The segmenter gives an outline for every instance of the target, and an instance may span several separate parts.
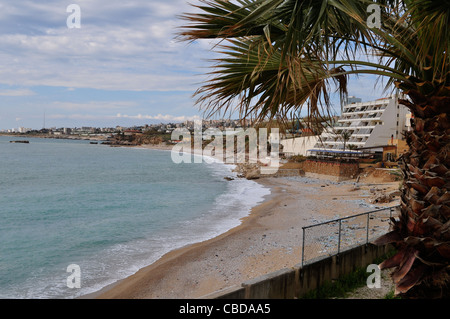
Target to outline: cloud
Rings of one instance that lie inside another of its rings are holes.
[[[111,102],[107,101],[94,101],[82,103],[66,102],[62,102],[56,101],[51,104],[51,106],[53,109],[69,111],[87,111],[91,112],[109,110],[116,109],[131,108],[137,105],[136,102],[130,101],[115,101]]]
[[[197,115],[193,116],[182,116],[164,115],[160,114],[156,115],[144,115],[140,114],[136,115],[129,115],[117,113],[116,117],[119,118],[135,119],[142,120],[155,120],[167,122],[183,122],[187,120],[191,121],[195,120],[199,120],[202,118],[201,117]]]
[[[86,121],[90,121],[103,122],[108,121],[109,125],[117,124],[119,120],[132,120],[135,124],[137,120],[138,121],[161,122],[167,123],[171,122],[176,123],[187,121],[201,120],[201,117],[196,115],[192,116],[176,116],[167,114],[165,115],[160,114],[156,115],[141,115],[143,114],[131,115],[121,114],[119,113],[115,115],[84,114],[78,113],[69,114],[57,113],[45,115],[47,120],[69,120],[82,121],[84,124]],[[16,119],[17,121],[22,119]]]
[[[98,123],[112,125],[117,122],[129,124],[142,121],[183,121],[198,113],[192,94],[206,78],[205,60],[216,57],[206,49],[211,41],[199,41],[188,43],[176,41],[177,27],[187,23],[178,18],[181,13],[198,11],[187,2],[198,4],[200,0],[79,0],[72,2],[63,2],[59,0],[36,1],[32,0],[17,0],[13,1],[0,1],[0,97],[1,116],[0,127],[9,127],[16,125],[15,118],[20,116],[23,126],[41,128],[44,112],[49,125],[94,125]],[[70,14],[66,9],[70,3],[79,4],[81,11],[81,28],[69,29],[65,23]],[[12,98],[14,98],[14,108],[10,107]],[[125,114],[120,118],[114,114]]]
[[[15,89],[17,90],[12,89],[10,90],[0,90],[0,96],[18,97],[21,96],[30,96],[35,95],[35,92],[31,91],[33,90],[25,89]]]
[[[169,2],[160,0],[136,0],[132,1],[100,0],[96,1],[78,0],[77,4],[81,7],[81,29],[68,29],[66,25],[66,5],[56,0],[48,1],[44,4],[26,0],[1,5],[5,12],[0,14],[4,19],[0,24],[0,59],[8,63],[0,69],[0,83],[11,85],[32,86],[38,85],[80,88],[94,88],[104,90],[142,90],[157,91],[180,90],[191,91],[195,90],[194,84],[200,81],[196,76],[202,72],[203,58],[207,58],[207,52],[199,45],[188,45],[174,41],[176,27],[184,23],[176,17],[183,12],[192,10],[185,0],[173,0]]]
[[[372,101],[390,94],[389,90],[385,92],[384,90],[386,83],[386,79],[380,78],[375,75],[361,75],[357,77],[352,77],[349,79],[348,88],[349,95],[351,95],[362,98],[364,102],[368,101]]]

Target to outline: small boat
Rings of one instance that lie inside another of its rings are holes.
[[[98,144],[98,142],[90,142],[90,144]]]
[[[10,143],[20,143],[29,144],[29,141],[27,140],[17,140],[15,141],[10,141]]]

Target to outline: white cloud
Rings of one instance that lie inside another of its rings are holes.
[[[136,106],[136,102],[128,101],[116,101],[112,102],[102,101],[94,101],[82,103],[64,102],[60,102],[56,101],[52,103],[51,107],[55,109],[61,110],[72,111],[76,110],[79,111],[89,111],[91,112],[96,111],[111,110],[116,109],[131,108]]]
[[[33,90],[25,89],[15,89],[17,90],[11,89],[13,90],[0,90],[0,96],[8,96],[13,97],[26,96],[30,96],[35,95],[35,92],[31,91]]]
[[[354,76],[349,79],[348,87],[348,91],[349,95],[351,95],[362,98],[363,102],[374,100],[389,95],[390,91],[384,92],[384,87],[386,83],[386,79],[382,79],[375,75],[360,75],[359,77]],[[377,80],[379,81],[377,84]]]
[[[204,62],[201,57],[207,57],[207,52],[199,45],[186,46],[185,44],[173,41],[177,26],[184,23],[175,16],[192,9],[185,0],[162,1],[158,0],[139,0],[125,2],[116,0],[77,1],[81,8],[82,24],[80,29],[68,29],[66,25],[66,5],[56,0],[48,1],[44,4],[25,0],[2,6],[11,14],[4,19],[8,22],[0,22],[0,60],[9,62],[0,67],[0,84],[33,86],[40,85],[79,88],[84,87],[111,90],[149,90],[156,91],[179,90],[193,91],[200,80],[193,75],[205,72],[201,68]],[[20,25],[24,27],[11,29],[11,25]]]
[[[141,115],[143,114],[131,115],[121,114],[119,113],[115,115],[103,115],[85,114],[77,113],[69,114],[55,113],[53,114],[48,114],[46,117],[47,120],[65,120],[88,121],[110,121],[123,119],[137,121],[149,121],[172,122],[183,122],[187,120],[191,121],[195,120],[199,120],[202,118],[199,116],[176,116],[167,114],[165,115],[160,114],[156,115]],[[17,121],[22,119],[16,119]]]
[[[171,121],[176,122],[182,122],[187,120],[191,121],[196,120],[200,120],[201,118],[202,117],[196,115],[194,116],[182,116],[164,115],[160,114],[156,115],[144,115],[140,114],[136,115],[129,115],[117,113],[116,117],[119,118],[135,119],[142,120],[155,120],[169,122]]]

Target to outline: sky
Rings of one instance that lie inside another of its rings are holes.
[[[68,1],[54,0],[43,1],[27,0],[0,0],[0,130],[22,127],[36,129],[47,127],[78,127],[87,126],[104,127],[127,126],[185,121],[202,118],[202,112],[195,103],[194,91],[207,79],[205,73],[211,71],[207,60],[218,56],[211,50],[211,41],[180,42],[175,39],[177,28],[185,23],[178,15],[196,10],[185,0],[72,0]],[[362,77],[349,82],[349,93],[367,101],[382,97],[381,89],[374,89],[374,78]],[[69,28],[67,21],[74,23],[73,11],[66,12],[69,4],[77,4],[80,10],[80,28]],[[194,4],[199,1],[189,0]]]

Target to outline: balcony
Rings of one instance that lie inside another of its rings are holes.
[[[339,127],[339,130],[350,130],[354,131],[360,129],[373,129],[377,126],[373,125],[362,125],[364,126],[358,125],[360,126],[345,126]]]
[[[364,134],[357,133],[355,133],[351,135],[352,137],[361,138],[365,138],[370,136],[372,134],[368,133]]]

